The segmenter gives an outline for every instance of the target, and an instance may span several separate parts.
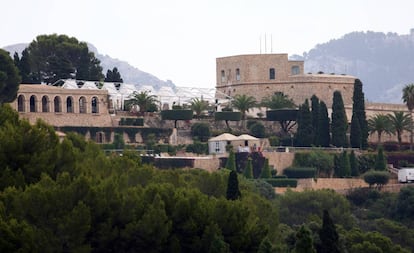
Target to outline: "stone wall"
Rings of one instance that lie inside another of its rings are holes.
[[[282,175],[284,169],[292,165],[293,164],[294,154],[293,152],[270,152],[264,151],[263,154],[268,160],[269,158],[269,165],[275,167],[273,168],[277,170],[277,175]]]
[[[315,179],[309,178],[311,179],[298,179],[298,186],[295,188],[291,188],[279,187],[275,188],[275,192],[280,194],[286,192],[287,189],[300,192],[306,190],[312,190],[331,189],[338,192],[343,193],[356,188],[366,187],[370,186],[362,179],[356,178],[349,179],[343,178],[319,178]]]

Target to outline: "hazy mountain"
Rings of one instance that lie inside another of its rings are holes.
[[[107,70],[117,67],[125,83],[140,85],[150,85],[157,89],[163,86],[175,87],[171,80],[163,81],[155,76],[143,71],[142,71],[135,67],[124,61],[113,58],[107,55],[100,54],[96,48],[96,47],[89,43],[88,44],[89,50],[93,52],[97,58],[101,61],[101,65],[103,68],[103,73],[106,74]],[[9,52],[12,57],[15,52],[21,53],[28,45],[28,43],[21,43],[7,46],[3,48],[5,50]]]
[[[399,35],[395,33],[390,33],[386,34],[378,32],[353,32],[345,35],[341,38],[332,40],[326,43],[316,45],[316,47],[305,53],[301,56],[295,55],[290,58],[305,60],[305,71],[314,73],[321,71],[328,73],[336,73],[340,74],[344,73],[356,76],[363,81],[365,96],[369,101],[378,102],[401,102],[402,88],[407,84],[414,83],[414,29],[411,29],[410,34],[404,35]]]

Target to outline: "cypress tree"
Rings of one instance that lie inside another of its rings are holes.
[[[232,171],[236,171],[236,167],[235,154],[233,151],[234,150],[230,150],[228,158],[226,164],[226,168]]]
[[[333,95],[332,114],[331,119],[332,117],[332,123],[331,127],[332,133],[332,144],[337,147],[347,147],[347,135],[346,137],[347,128],[348,124],[343,101],[340,91],[335,91]]]
[[[298,125],[296,134],[295,138],[297,142],[297,146],[311,146],[313,143],[314,139],[314,135],[312,123],[312,115],[309,108],[309,103],[307,99],[306,99],[304,103],[299,108],[297,123]]]
[[[387,161],[385,156],[383,152],[383,147],[381,146],[379,146],[378,151],[376,156],[375,161],[374,169],[376,170],[385,171],[387,168]]]
[[[349,177],[351,174],[351,168],[350,164],[349,157],[346,151],[343,151],[342,156],[342,160],[344,175],[345,177]]]
[[[353,114],[352,117],[351,122],[351,126],[350,133],[351,131],[350,140],[350,144],[352,148],[362,148],[362,135],[359,123],[359,121],[356,114]]]
[[[328,115],[327,107],[325,103],[326,102],[320,101],[319,109],[318,132],[317,142],[314,144],[318,145],[316,146],[329,147],[330,143],[330,121]]]
[[[353,106],[352,113],[353,117],[355,115],[358,120],[360,129],[360,146],[357,146],[365,150],[368,148],[368,140],[369,132],[368,125],[366,117],[365,108],[365,100],[363,91],[362,86],[362,82],[358,79],[356,79],[354,83],[353,98]],[[354,132],[352,128],[350,133],[351,137],[352,140],[352,136],[356,134],[358,135],[358,133]],[[357,132],[357,129],[353,129],[356,130]],[[353,137],[356,138],[358,137]]]
[[[338,253],[340,252],[339,247],[339,237],[334,224],[327,210],[323,210],[323,222],[321,230],[319,231],[319,235],[321,242],[321,247],[319,253]]]
[[[319,130],[319,118],[320,108],[319,110],[320,103],[319,99],[316,95],[312,95],[311,100],[312,123],[314,136],[313,144],[317,144],[318,140]]]
[[[237,172],[233,170],[230,173],[228,180],[227,188],[226,197],[228,200],[235,200],[240,198],[241,197],[241,193],[239,189],[239,185],[238,181]]]
[[[244,172],[244,176],[249,179],[252,179],[253,177],[253,172],[252,159],[250,158],[248,158],[247,164],[245,169]]]
[[[260,177],[261,178],[271,178],[271,174],[269,164],[269,160],[266,158],[261,172]]]
[[[351,174],[351,170],[349,158],[345,150],[338,156],[337,160],[336,171],[336,175],[339,177],[343,177],[350,176]]]
[[[359,163],[357,159],[354,151],[351,151],[349,158],[350,165],[351,169],[351,176],[355,177],[358,176],[359,176]]]

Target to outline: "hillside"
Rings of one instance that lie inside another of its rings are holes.
[[[101,65],[103,69],[103,73],[106,74],[107,70],[117,67],[125,83],[129,83],[139,85],[150,85],[157,89],[164,86],[175,87],[174,83],[170,80],[164,81],[149,73],[143,71],[135,67],[124,61],[105,55],[99,53],[96,47],[89,43],[88,44],[89,50],[93,52],[97,58],[101,61]],[[26,43],[21,43],[17,44],[11,45],[2,48],[7,51],[12,55],[16,52],[20,53],[29,45]]]
[[[321,71],[328,73],[344,73],[356,76],[360,78],[364,85],[364,90],[366,97],[369,101],[395,103],[401,102],[401,90],[406,84],[414,82],[414,29],[411,29],[410,34],[403,35],[399,35],[395,33],[367,32],[354,32],[347,34],[340,38],[331,40],[325,43],[316,45],[314,48],[300,56],[295,55],[291,58],[305,60],[305,71],[314,73]]]

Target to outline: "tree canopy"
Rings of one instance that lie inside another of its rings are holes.
[[[26,77],[27,75],[29,83],[42,82],[52,84],[61,79],[75,78],[79,80],[83,80],[98,81],[103,79],[102,68],[100,65],[100,61],[95,57],[94,53],[89,51],[87,44],[84,42],[79,42],[76,38],[63,35],[51,34],[53,35],[39,35],[30,44],[27,49],[27,54],[23,54],[19,62],[24,62],[28,60],[30,64],[30,70],[29,74],[25,68],[24,72]],[[22,64],[20,68],[24,68]]]
[[[13,60],[8,53],[4,50],[0,49],[0,107],[3,103],[12,102],[16,98],[19,85],[21,81],[21,77],[19,75],[18,70],[14,64]]]
[[[331,124],[332,140],[332,144],[337,147],[347,147],[348,143],[346,134],[348,125],[347,117],[345,111],[343,100],[340,91],[335,91],[333,95],[332,114],[331,118],[332,120]]]
[[[108,69],[106,75],[105,80],[103,81],[107,82],[122,83],[123,83],[123,79],[122,79],[121,75],[116,67],[115,66],[112,70]]]

